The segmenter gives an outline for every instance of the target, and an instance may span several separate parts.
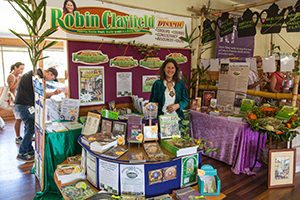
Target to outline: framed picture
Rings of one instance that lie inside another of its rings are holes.
[[[106,119],[102,119],[101,130],[101,134],[102,134],[110,138],[112,137],[112,131],[111,133],[112,129],[112,121]]]
[[[206,106],[208,106],[206,107],[210,106],[210,102],[212,98],[215,98],[215,91],[203,91],[203,104],[201,105]]]
[[[269,165],[268,174],[268,188],[294,187],[295,175],[295,162],[296,150],[294,149],[271,149],[269,152],[269,160],[268,167]]]
[[[113,138],[116,138],[123,137],[123,141],[125,142],[125,137],[127,130],[127,123],[118,121],[113,121],[112,134]]]

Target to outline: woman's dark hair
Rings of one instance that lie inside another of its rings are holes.
[[[277,64],[276,67],[276,71],[280,71],[281,67],[281,63],[280,60],[275,60],[276,64]]]
[[[19,68],[22,64],[23,65],[25,64],[21,62],[16,62],[15,64],[11,65],[10,74],[15,68]]]
[[[63,13],[66,13],[64,14],[69,13],[67,9],[66,10],[66,6],[67,2],[71,2],[72,3],[74,8],[73,12],[77,10],[77,8],[76,4],[74,0],[65,0],[63,6]]]
[[[166,76],[164,70],[167,64],[169,63],[173,63],[176,69],[176,71],[173,77],[173,82],[174,80],[176,84],[180,79],[180,69],[177,63],[174,59],[169,58],[167,59],[166,59],[160,68],[160,78],[162,81],[165,80]]]

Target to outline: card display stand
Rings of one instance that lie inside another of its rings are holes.
[[[42,191],[37,193],[35,198],[54,199],[61,196],[59,191],[54,181],[53,175],[57,165],[61,163],[69,157],[74,155],[80,153],[82,148],[80,146],[77,142],[77,139],[81,133],[81,128],[76,129],[63,132],[47,132],[45,122],[46,105],[45,84],[44,80],[34,76],[33,78],[33,82],[35,98],[35,161],[34,168],[35,174],[39,182]]]
[[[39,181],[41,190],[42,192],[44,189],[44,152],[45,130],[45,107],[46,103],[45,86],[45,81],[37,76],[34,76],[32,79],[34,88],[35,104],[35,157],[35,164],[34,162],[35,174],[36,176]]]
[[[109,187],[114,193],[121,194],[127,194],[142,195],[148,197],[150,197],[170,193],[174,190],[188,185],[197,184],[196,180],[189,184],[181,183],[187,180],[186,173],[181,170],[189,171],[194,168],[198,169],[201,162],[201,152],[197,152],[196,154],[182,157],[177,157],[167,161],[135,163],[130,163],[127,158],[128,152],[126,153],[118,159],[110,159],[102,156],[90,150],[88,146],[83,145],[79,136],[78,143],[82,146],[84,157],[81,159],[87,159],[92,158],[92,162],[88,160],[91,164],[86,165],[88,179],[98,189],[106,189],[106,186],[100,181],[109,179],[109,183],[114,183],[115,188],[110,185]],[[130,172],[126,172],[125,174],[132,177],[139,176],[132,172],[136,171],[138,175],[139,169],[143,175],[143,180],[139,179],[140,183],[135,187],[138,187],[136,194],[133,187],[132,192],[128,192],[128,183],[124,183],[126,179],[122,181],[122,176],[128,168],[134,169]],[[198,158],[196,165],[191,165],[187,167],[183,167],[183,160],[187,160],[187,157]],[[110,170],[114,167],[114,172],[107,177],[108,173],[101,174],[100,163],[104,163]],[[89,173],[89,167],[96,165],[96,169],[91,169]],[[82,162],[86,163],[86,161]]]

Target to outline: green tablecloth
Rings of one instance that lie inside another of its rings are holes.
[[[77,139],[81,133],[81,129],[72,130],[72,131],[52,133],[46,133],[45,141],[44,166],[44,190],[37,193],[34,199],[52,199],[50,200],[59,199],[63,199],[61,194],[58,188],[55,183],[54,178],[54,173],[57,165],[65,161],[67,157],[75,155],[81,153],[82,147],[78,144]]]

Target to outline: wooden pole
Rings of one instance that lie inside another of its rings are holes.
[[[294,86],[292,94],[293,95],[292,98],[292,106],[296,106],[298,94],[299,81],[300,77],[299,74],[296,74],[294,80]],[[300,62],[300,56],[299,54],[297,58],[298,62]],[[299,47],[300,49],[300,46]]]
[[[200,18],[200,27],[199,32],[200,30],[199,36],[200,34],[199,38],[198,53],[198,54],[196,63],[200,65],[201,65],[202,49],[203,46],[202,41],[202,35],[204,34],[202,34],[204,27],[203,28],[203,23],[205,19],[204,12],[202,12]],[[198,97],[198,93],[199,85],[199,80],[201,80],[201,76],[200,78],[198,74],[197,78],[197,82],[195,90],[195,97]]]

